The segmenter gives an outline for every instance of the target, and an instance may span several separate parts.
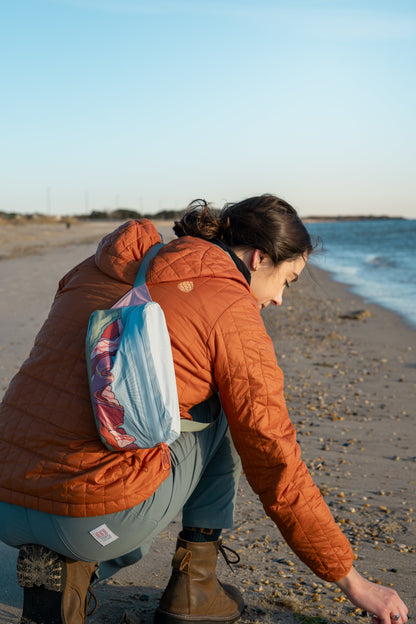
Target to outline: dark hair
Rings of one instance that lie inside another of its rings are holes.
[[[191,202],[180,221],[176,221],[173,230],[178,237],[189,235],[207,240],[219,239],[228,246],[232,248],[252,248],[261,250],[269,256],[275,266],[286,260],[293,260],[302,255],[308,255],[312,252],[314,247],[309,234],[294,208],[285,201],[273,195],[267,194],[250,198],[239,202],[226,204],[219,213],[211,208],[205,200],[199,199]]]

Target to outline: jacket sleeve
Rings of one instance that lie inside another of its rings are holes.
[[[352,566],[353,556],[350,544],[337,525],[318,488],[313,482],[306,466],[301,458],[294,427],[290,421],[283,394],[283,375],[277,363],[272,342],[267,333],[254,301],[252,306],[245,298],[228,308],[217,322],[211,335],[209,344],[214,362],[214,372],[222,403],[236,448],[241,457],[244,471],[253,490],[260,498],[266,512],[276,524],[286,541],[299,558],[320,577],[328,581],[337,581],[346,575]]]

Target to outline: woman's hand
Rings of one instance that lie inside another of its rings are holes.
[[[353,604],[368,612],[372,615],[374,624],[404,624],[407,620],[408,609],[395,590],[370,582],[359,574],[353,567],[347,575],[336,583],[342,590]]]

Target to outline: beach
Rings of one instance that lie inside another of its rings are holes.
[[[363,300],[313,266],[286,292],[282,308],[267,308],[262,314],[285,377],[286,399],[306,464],[338,523],[353,545],[356,568],[370,580],[394,586],[409,607],[409,614],[414,616],[416,604],[415,575],[416,440],[415,415],[416,373],[416,332],[395,314]],[[238,552],[241,560],[232,573],[220,557],[218,567],[219,579],[240,586],[247,604],[240,624],[270,623],[371,622],[371,618],[353,607],[335,585],[320,580],[292,553],[242,476],[234,528],[223,532],[224,543]],[[119,224],[104,222],[82,222],[66,227],[65,223],[42,225],[0,226],[0,361],[1,395],[29,352],[35,336],[47,314],[59,280],[71,267],[93,253],[100,238]],[[95,587],[100,608],[87,621],[96,624],[149,624],[170,572],[170,563],[181,521],[179,517],[159,537],[147,558]],[[23,595],[15,579],[16,551],[0,543],[0,624],[19,623]],[[170,224],[157,224],[166,241],[172,236]]]

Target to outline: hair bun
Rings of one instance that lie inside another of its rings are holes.
[[[190,203],[180,221],[175,222],[173,230],[178,237],[189,235],[207,240],[211,240],[217,237],[221,229],[221,220],[205,199],[197,199]]]

